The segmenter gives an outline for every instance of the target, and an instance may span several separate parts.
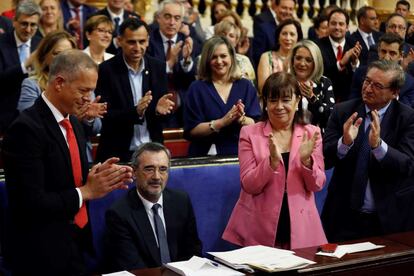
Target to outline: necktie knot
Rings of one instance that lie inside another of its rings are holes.
[[[161,206],[161,205],[157,203],[152,206],[152,211],[153,209],[154,214],[158,214],[158,210]]]
[[[67,119],[62,119],[64,120],[60,121],[60,123],[66,130],[67,131],[72,130],[72,126],[69,120]]]

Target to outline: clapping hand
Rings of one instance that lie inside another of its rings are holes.
[[[166,94],[159,99],[156,108],[156,112],[161,115],[167,115],[171,113],[175,105],[174,101],[172,100],[173,94],[171,93],[167,93],[169,94]]]
[[[142,118],[151,101],[152,101],[152,92],[150,91],[148,91],[139,101],[136,107],[137,112],[139,116],[140,117]]]
[[[358,134],[359,128],[363,120],[361,117],[357,119],[358,113],[354,112],[343,125],[343,143],[348,146],[352,144]]]
[[[368,138],[369,144],[371,148],[377,148],[380,144],[381,139],[380,138],[380,122],[378,112],[377,110],[372,110],[371,112],[371,116],[372,120],[370,124],[370,130]]]
[[[300,82],[300,81],[298,82],[300,91],[302,96],[308,99],[309,99],[314,95],[313,90],[311,83],[305,82]]]
[[[282,158],[281,154],[279,150],[276,142],[276,138],[274,137],[272,133],[270,133],[269,136],[269,143],[270,161],[270,165],[274,171],[275,170],[276,170]]]
[[[316,146],[316,142],[320,136],[319,132],[315,132],[312,136],[308,138],[308,133],[305,131],[303,135],[303,138],[299,149],[300,157],[302,164],[308,168],[312,168],[312,162],[311,155],[314,150]]]

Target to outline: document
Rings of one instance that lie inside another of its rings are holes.
[[[366,251],[372,250],[385,247],[384,245],[376,245],[370,242],[364,242],[360,243],[351,244],[343,245],[339,245],[335,251],[334,253],[317,252],[316,255],[320,255],[324,256],[340,258],[347,254]]]
[[[297,269],[302,268],[315,263],[315,262],[296,256],[293,251],[292,251],[259,245],[257,246],[250,246],[235,250],[224,252],[207,252],[211,255],[214,256],[216,260],[236,269],[245,269],[250,272],[253,272],[252,268],[254,268],[268,272],[273,272]]]
[[[240,276],[245,274],[232,269],[210,260],[206,258],[202,258],[194,256],[189,260],[187,261],[173,262],[166,264],[165,263],[165,267],[181,275],[188,276],[212,276],[210,275],[219,276]]]
[[[127,271],[119,271],[121,272],[117,272],[106,274],[102,274],[102,276],[133,276],[135,275]]]

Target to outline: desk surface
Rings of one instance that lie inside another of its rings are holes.
[[[318,247],[312,247],[294,250],[297,255],[317,262],[317,264],[295,271],[290,271],[282,273],[277,273],[277,275],[350,275],[354,276],[367,275],[373,275],[377,276],[386,275],[408,275],[408,273],[414,273],[414,231],[403,233],[395,234],[343,243],[344,244],[368,241],[378,245],[385,245],[384,248],[358,253],[348,254],[340,259],[314,255],[317,251]],[[152,269],[143,269],[131,271],[133,274],[141,276],[176,276],[177,274],[167,269],[161,268],[154,268]]]

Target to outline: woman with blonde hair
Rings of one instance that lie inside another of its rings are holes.
[[[215,25],[214,29],[215,35],[225,36],[236,50],[236,48],[240,39],[241,31],[234,23],[225,20]],[[242,54],[236,53],[236,63],[243,77],[249,79],[254,85],[256,81],[256,77],[254,69],[248,57]]]
[[[42,11],[42,15],[39,21],[39,27],[38,31],[41,35],[43,37],[49,33],[53,31],[63,31],[63,18],[59,0],[42,0],[38,3]]]
[[[239,133],[242,126],[252,124],[259,118],[261,113],[256,91],[250,81],[243,79],[236,65],[235,56],[235,50],[225,37],[215,36],[205,42],[202,52],[199,65],[198,76],[199,80],[193,82],[190,86],[188,90],[184,108],[184,136],[191,141],[189,152],[189,156],[204,156],[208,154],[215,155],[233,155],[237,154]]]
[[[84,32],[87,39],[89,43],[88,47],[84,49],[85,54],[86,53],[98,64],[113,57],[113,54],[107,53],[106,50],[110,45],[112,41],[112,35],[114,27],[112,21],[107,16],[101,15],[96,15],[89,18],[86,23],[84,28]]]

